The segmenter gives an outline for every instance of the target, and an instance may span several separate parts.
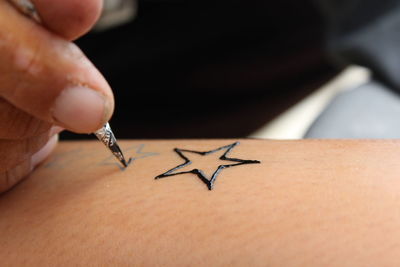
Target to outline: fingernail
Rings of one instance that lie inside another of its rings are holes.
[[[106,102],[106,98],[96,91],[82,86],[72,87],[64,90],[57,99],[55,103],[53,115],[56,121],[58,121],[61,125],[69,130],[80,133],[88,133],[93,132],[100,128],[110,116],[109,106]]]

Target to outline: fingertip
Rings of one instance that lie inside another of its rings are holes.
[[[88,88],[86,87],[78,86],[65,89],[60,95],[55,102],[55,105],[53,111],[53,117],[56,123],[71,131],[78,133],[92,133],[101,128],[111,117],[113,110],[113,105],[107,97],[101,93],[93,89]]]

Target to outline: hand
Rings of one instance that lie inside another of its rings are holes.
[[[81,133],[90,133],[95,131],[111,118],[114,106],[112,91],[103,77],[83,54],[71,41],[86,33],[93,25],[98,18],[101,10],[101,0],[33,0],[43,22],[42,26],[21,15],[8,1],[0,1],[0,193],[6,191],[32,171],[35,166],[47,157],[57,143],[56,135],[62,128]]]

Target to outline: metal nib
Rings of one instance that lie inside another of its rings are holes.
[[[31,18],[38,23],[41,23],[41,20],[35,7],[33,3],[29,0],[9,0],[9,2],[13,4],[22,14]]]
[[[112,153],[125,168],[127,168],[129,164],[125,159],[125,158],[120,148],[117,143],[116,139],[113,133],[109,124],[107,123],[104,127],[94,133],[99,140],[108,148],[109,148]]]

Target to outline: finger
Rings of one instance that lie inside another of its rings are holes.
[[[40,119],[78,133],[89,133],[101,128],[104,123],[109,120],[112,114],[114,105],[111,89],[103,77],[75,45],[60,38],[20,16],[6,1],[0,1],[0,56],[0,95],[16,107]]]
[[[24,162],[25,160],[29,159],[32,155],[38,151],[48,142],[49,138],[49,133],[47,133],[37,136],[28,139],[15,141],[5,140],[0,140],[0,173],[4,173],[8,170],[12,169]]]
[[[59,135],[57,134],[55,134],[47,143],[46,145],[37,152],[31,157],[31,167],[34,168],[38,166],[41,163],[48,157],[55,148],[57,144],[59,139]]]
[[[14,186],[30,173],[32,171],[31,160],[29,159],[24,160],[24,161],[13,168],[5,172],[0,172],[0,194],[5,192]]]
[[[90,30],[98,19],[101,13],[102,5],[102,0],[67,0],[69,1],[61,0],[32,0],[36,7],[45,27],[51,30],[61,36],[69,40],[74,40]]]
[[[15,140],[21,140],[30,138],[34,136],[44,134],[49,131],[52,125],[50,123],[40,120],[17,108],[12,105],[5,100],[0,97],[0,120],[1,124],[0,133],[0,139]]]
[[[8,190],[14,186],[21,181],[30,174],[35,167],[46,159],[56,147],[58,140],[58,135],[55,135],[49,140],[47,144],[30,158],[27,159],[13,168],[9,170],[4,172],[0,172],[0,194]]]

